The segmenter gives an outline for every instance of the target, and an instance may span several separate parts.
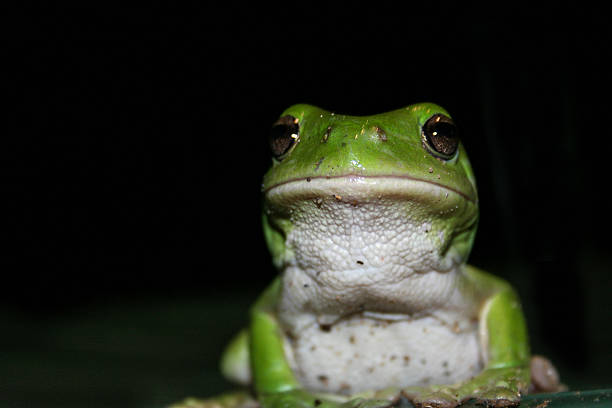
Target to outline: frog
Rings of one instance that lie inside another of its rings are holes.
[[[254,393],[251,399],[240,393],[201,406],[282,408],[280,407],[363,408],[402,406],[408,402],[418,407],[455,407],[469,400],[495,407],[516,406],[529,390],[531,357],[526,322],[516,290],[507,281],[467,263],[475,238],[479,217],[479,201],[474,173],[451,113],[435,103],[421,102],[381,114],[362,116],[339,114],[308,104],[296,104],[283,111],[269,133],[269,146],[272,164],[262,180],[263,234],[278,274],[251,308],[249,325],[229,344],[220,364],[226,378],[251,387]]]

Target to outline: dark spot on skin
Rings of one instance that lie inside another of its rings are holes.
[[[328,385],[328,377],[325,375],[318,375],[317,378],[319,381],[325,385]]]
[[[396,398],[397,401],[393,403],[392,407],[409,407],[413,406],[409,398],[404,395],[400,395],[399,398]]]
[[[315,351],[316,349],[316,345],[312,345],[310,348],[310,351]]]
[[[390,358],[391,361],[393,361],[398,357],[395,355],[391,355]]]
[[[352,344],[355,344],[355,338],[352,334],[349,338],[349,342]]]
[[[420,362],[422,365],[426,365],[427,363],[426,359],[424,358],[423,357],[420,361]]]
[[[364,262],[359,260],[357,260],[356,263],[360,265],[364,265]]]
[[[321,331],[326,332],[330,332],[331,330],[331,325],[329,324],[320,324],[319,326]]]
[[[384,142],[387,141],[387,137],[385,131],[381,128],[377,126],[375,129],[376,131],[376,133],[380,140]]]
[[[324,159],[324,157],[320,158],[315,164],[315,166],[314,170],[317,171],[318,171],[319,168]]]
[[[318,399],[315,399],[314,402],[314,406],[316,407],[322,404],[322,401]]]
[[[370,373],[374,372],[375,368],[376,367],[370,367],[367,369],[368,373]]]
[[[456,321],[455,321],[452,326],[452,328],[451,330],[455,333],[459,333],[460,331],[460,326],[458,322]]]
[[[341,391],[348,391],[352,388],[351,387],[349,384],[345,383],[341,383],[340,386],[339,385]]]
[[[303,284],[304,289],[305,288],[308,288],[309,286],[309,284]]]
[[[449,377],[451,374],[451,372],[447,370],[443,372],[444,376]]]
[[[408,364],[410,361],[410,357],[407,355],[405,355],[404,357],[403,355],[404,365],[408,365]]]
[[[446,367],[444,368],[448,367],[448,361],[444,361],[442,364],[442,367]]]

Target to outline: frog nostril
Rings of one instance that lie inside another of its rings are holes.
[[[332,130],[332,126],[328,126],[325,132],[321,141],[321,143],[326,143],[328,139],[331,134]]]

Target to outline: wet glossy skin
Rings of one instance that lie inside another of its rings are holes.
[[[277,264],[279,253],[286,250],[284,238],[276,236],[279,231],[286,235],[289,225],[285,217],[268,216],[273,209],[279,210],[278,203],[288,209],[288,203],[281,200],[300,201],[281,193],[276,195],[275,190],[280,190],[288,184],[293,185],[292,194],[307,194],[312,186],[297,181],[312,181],[312,185],[321,180],[336,180],[347,185],[364,178],[381,181],[367,193],[371,196],[401,196],[415,201],[426,202],[422,209],[429,213],[424,221],[433,222],[435,230],[454,229],[453,250],[460,252],[460,257],[465,260],[471,248],[478,215],[478,201],[474,177],[469,160],[462,144],[458,144],[455,153],[448,157],[436,152],[424,136],[423,128],[426,122],[437,115],[450,118],[448,112],[435,104],[423,103],[382,114],[365,117],[358,117],[336,114],[308,105],[294,105],[281,114],[281,118],[291,117],[298,127],[298,137],[281,156],[273,158],[273,165],[265,175],[262,186],[268,214],[264,214],[264,226],[270,249]],[[444,192],[444,200],[408,186],[400,188],[386,187],[383,182],[392,179],[421,181]],[[270,222],[277,228],[267,228]]]
[[[450,114],[436,104],[422,103],[379,115],[360,117],[335,114],[309,105],[295,105],[283,112],[273,128],[271,142],[273,164],[263,179],[264,212],[263,219],[265,237],[280,275],[252,308],[250,328],[233,343],[224,359],[224,370],[230,378],[252,382],[263,407],[312,406],[332,407],[345,400],[346,406],[385,406],[402,394],[417,404],[449,407],[473,397],[498,406],[516,404],[529,383],[528,361],[529,355],[525,325],[516,294],[506,282],[465,264],[474,239],[478,217],[478,200],[474,177],[466,152],[457,138]],[[413,361],[443,361],[446,368],[422,367],[431,373],[425,381],[414,366],[395,364],[368,379],[367,375],[352,375],[355,369],[364,371],[370,363],[404,351],[411,350]],[[372,343],[362,342],[348,359],[330,351],[346,338],[361,339],[369,332],[383,340]],[[418,333],[437,333],[433,338]],[[389,326],[394,334],[387,336]]]
[[[475,181],[469,161],[462,145],[459,146],[458,153],[452,160],[443,160],[431,154],[423,147],[422,126],[432,115],[439,113],[450,116],[445,110],[435,104],[419,104],[387,113],[368,117],[356,117],[331,113],[308,105],[295,105],[285,111],[281,116],[290,115],[297,119],[300,127],[300,134],[296,142],[280,161],[274,159],[274,164],[264,177],[263,190],[267,191],[281,183],[300,178],[335,177],[350,175],[374,177],[390,176],[415,178],[444,186],[460,193],[473,202],[477,199]]]

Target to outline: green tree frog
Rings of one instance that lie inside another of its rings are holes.
[[[300,407],[387,407],[405,398],[418,406],[451,407],[473,398],[493,406],[515,406],[530,385],[529,350],[526,325],[517,295],[508,283],[465,263],[473,244],[478,220],[478,198],[473,170],[449,112],[432,103],[420,103],[383,114],[361,117],[336,114],[303,103],[284,110],[272,129],[270,143],[273,164],[262,180],[264,236],[279,274],[250,311],[250,326],[233,341],[223,357],[222,368],[227,377],[252,386],[258,403],[263,408]],[[244,399],[228,397],[220,406],[245,405]]]

